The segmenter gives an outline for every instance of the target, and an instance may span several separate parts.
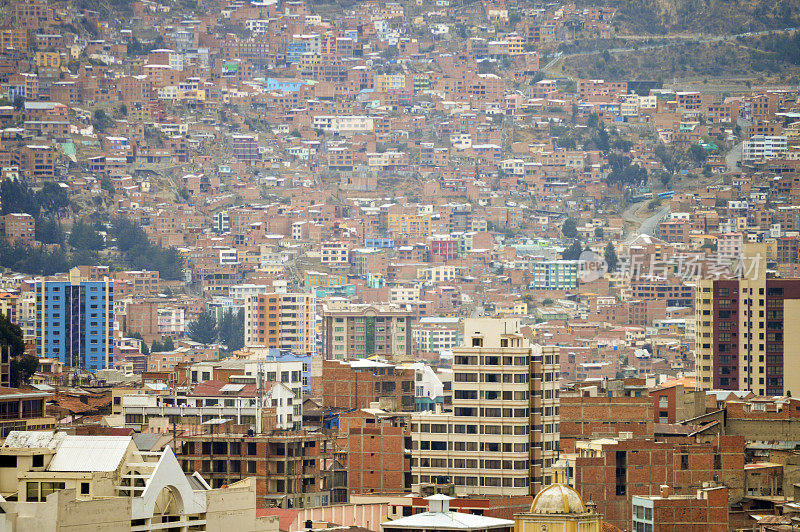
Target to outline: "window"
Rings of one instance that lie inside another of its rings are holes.
[[[90,492],[90,483],[88,482],[81,482],[80,489],[80,493],[83,495],[88,495]]]
[[[46,496],[56,491],[62,490],[66,487],[64,482],[41,482],[41,500],[45,500]]]
[[[35,482],[26,482],[26,501],[31,502],[39,502],[39,483]]]

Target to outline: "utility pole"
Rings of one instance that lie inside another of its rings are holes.
[[[256,415],[256,433],[259,434],[262,432],[262,396],[263,374],[263,364],[258,363],[256,377],[256,406],[257,410]]]

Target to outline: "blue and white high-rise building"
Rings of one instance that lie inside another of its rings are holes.
[[[42,357],[58,359],[70,368],[78,368],[94,371],[113,367],[113,281],[108,279],[95,281],[81,281],[73,278],[69,281],[36,281],[37,306],[36,311],[36,336],[37,354]]]

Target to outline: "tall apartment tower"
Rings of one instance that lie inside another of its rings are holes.
[[[411,424],[412,446],[411,457],[412,489],[426,492],[432,487],[451,486],[457,495],[476,494],[510,496],[535,494],[543,487],[552,483],[552,466],[558,458],[559,436],[559,348],[531,345],[520,333],[520,324],[518,319],[467,319],[464,325],[464,345],[453,349],[452,412],[424,412],[413,415]]]
[[[284,349],[288,349],[299,354],[316,354],[316,299],[314,295],[301,293],[267,293],[248,296],[245,300],[245,345]]]
[[[361,359],[375,354],[412,355],[411,327],[413,318],[411,311],[397,305],[380,305],[352,304],[345,300],[331,299],[323,309],[322,316],[322,354],[324,359],[334,360]]]
[[[81,281],[71,272],[69,281],[37,281],[35,286],[36,298],[36,338],[37,354],[42,357],[54,358],[64,363],[67,367],[84,369],[92,371],[113,367],[113,331],[114,327],[113,300],[113,281],[108,279],[97,281]]]
[[[699,386],[703,389],[747,390],[760,395],[783,395],[789,393],[800,394],[800,327],[784,325],[800,323],[800,279],[780,279],[766,277],[764,260],[757,271],[754,266],[740,279],[700,280],[696,292],[696,364]],[[759,257],[751,252],[747,252],[750,257]]]

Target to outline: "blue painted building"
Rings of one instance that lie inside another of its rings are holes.
[[[313,355],[307,355],[297,354],[291,351],[272,348],[270,348],[269,353],[266,357],[266,362],[302,362],[302,371],[301,375],[302,381],[302,389],[304,394],[308,394],[310,391],[309,381],[310,365],[313,359]]]
[[[307,51],[307,43],[302,40],[295,39],[291,41],[287,44],[286,55],[286,64],[298,64],[302,55]]]
[[[37,307],[36,312],[36,336],[37,354],[42,357],[58,359],[68,367],[75,367],[92,371],[113,367],[113,281],[73,281],[37,281],[36,286]]]
[[[315,292],[318,299],[330,297],[351,297],[357,295],[357,286],[354,284],[347,284],[343,285],[320,287],[316,287]]]
[[[295,92],[300,90],[303,86],[308,85],[306,81],[295,79],[289,79],[267,78],[266,85],[266,89],[272,91],[280,91],[284,93],[289,92]],[[287,52],[287,58],[288,56],[288,50]],[[298,63],[299,61],[299,55],[298,57]],[[303,48],[305,48],[304,44]]]
[[[375,249],[393,249],[395,246],[394,240],[390,238],[378,237],[374,237],[370,238],[365,238],[365,247]]]

